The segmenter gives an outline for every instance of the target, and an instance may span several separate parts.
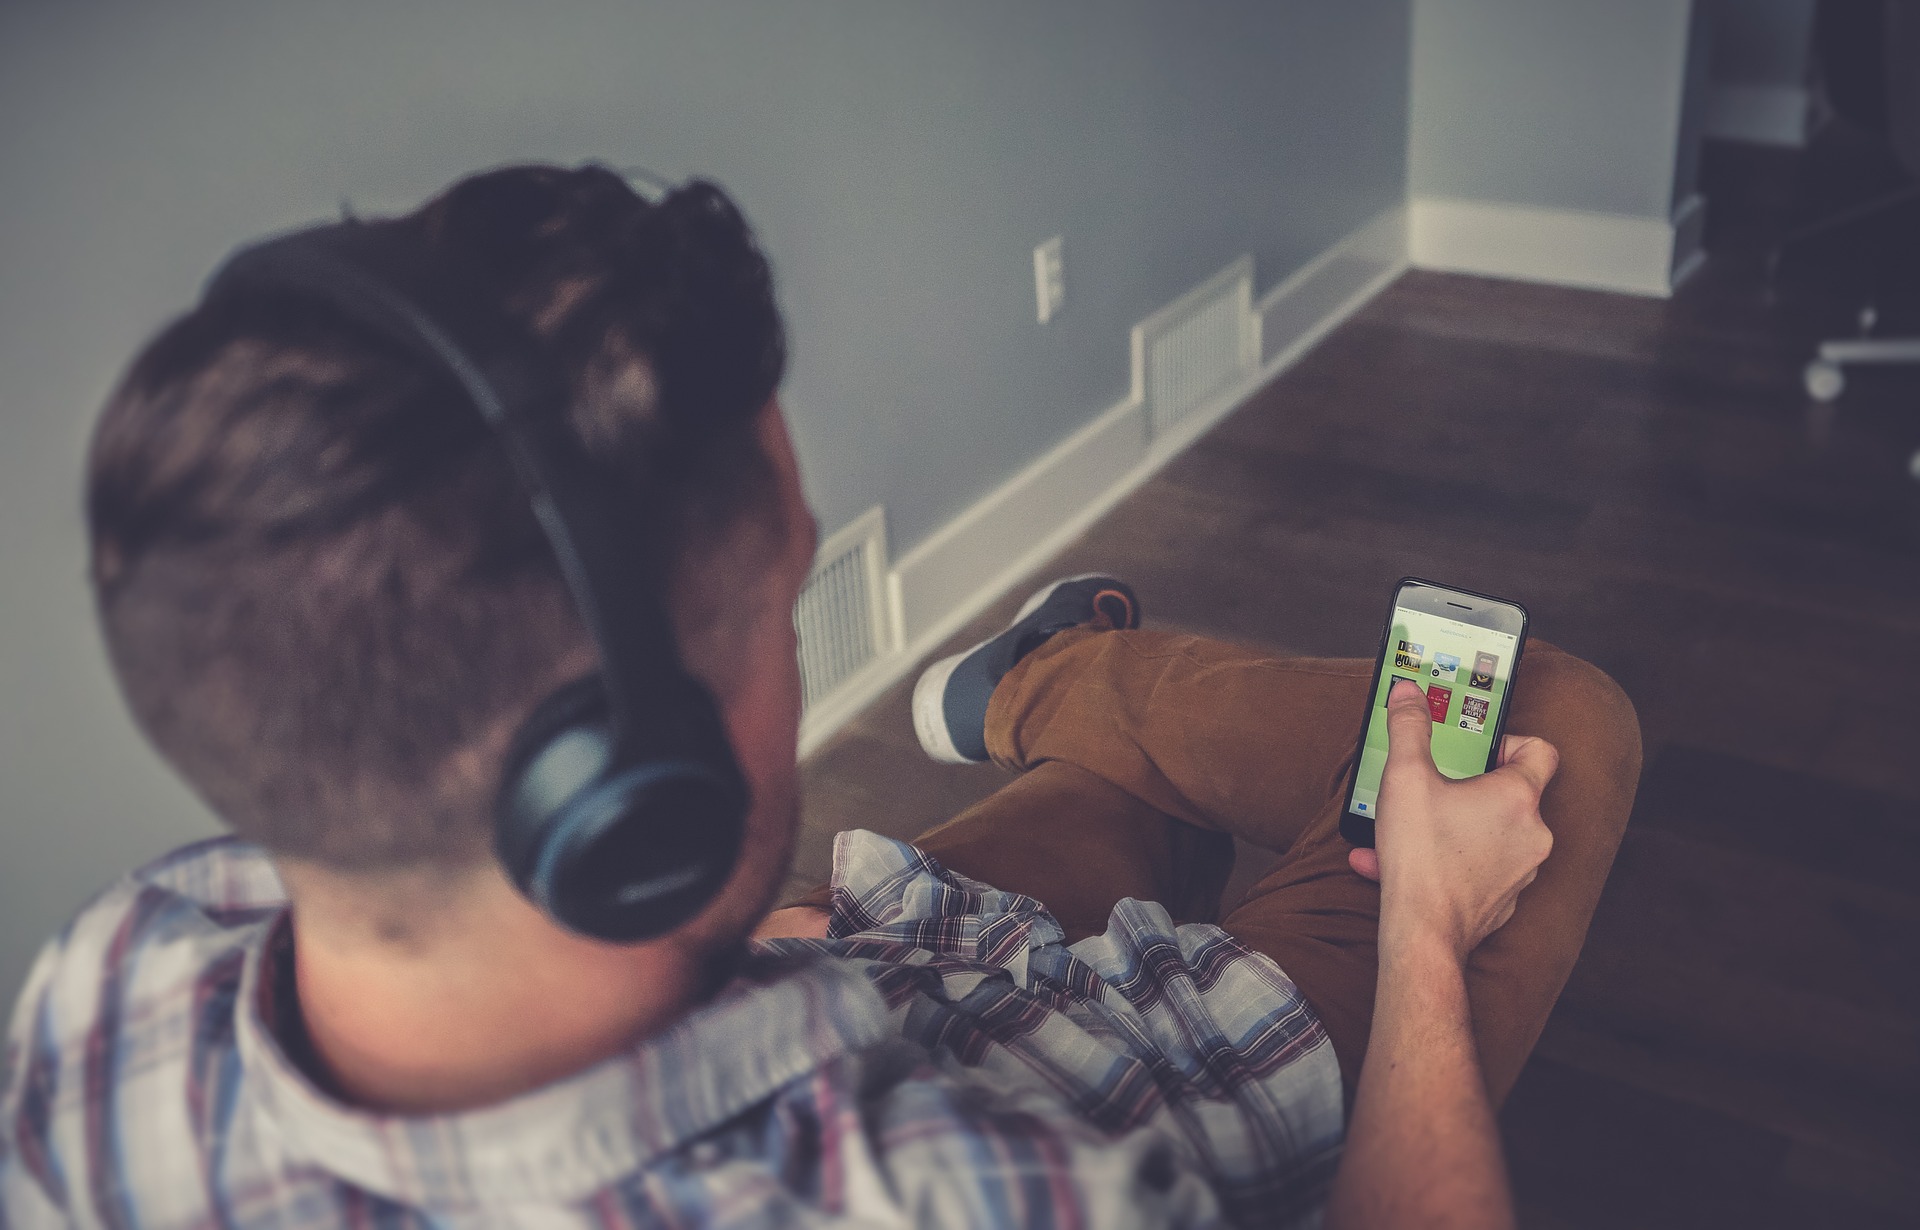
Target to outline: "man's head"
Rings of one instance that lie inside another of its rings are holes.
[[[594,651],[499,444],[446,376],[318,306],[214,300],[168,327],[136,361],[98,426],[90,474],[93,569],[106,639],[131,707],[157,746],[236,829],[286,858],[348,876],[424,870],[455,872],[486,862],[500,752],[531,706],[562,682],[594,668]],[[716,188],[695,183],[650,206],[604,169],[515,168],[470,178],[409,217],[378,222],[456,264],[551,348],[571,384],[571,424],[592,456],[635,495],[632,562],[668,594],[689,666],[717,691],[758,802],[747,840],[783,854],[791,827],[794,696],[790,609],[810,556],[812,533],[773,396],[785,356],[768,270],[739,214]]]

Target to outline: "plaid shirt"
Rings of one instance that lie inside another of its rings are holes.
[[[305,1074],[287,977],[291,948],[283,888],[258,848],[224,839],[188,847],[121,881],[83,911],[40,957],[14,1016],[0,1098],[0,1230],[64,1224],[140,1230],[528,1225],[546,1227],[888,1225],[1095,1226],[1315,1223],[1343,1141],[1342,1093],[1324,1029],[1280,970],[1210,925],[1173,926],[1161,906],[1128,900],[1115,907],[1107,933],[1070,945],[1039,902],[959,877],[908,845],[856,831],[837,840],[830,938],[755,943],[729,986],[668,1030],[569,1078],[481,1111],[407,1117],[374,1113],[331,1099]]]

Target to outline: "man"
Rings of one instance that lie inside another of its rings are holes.
[[[1366,662],[1278,661],[1191,637],[1139,629],[1133,593],[1112,578],[1072,578],[1043,589],[1008,631],[928,671],[915,716],[930,752],[1029,770],[1009,787],[910,846],[855,832],[838,839],[833,884],[804,903],[768,914],[794,844],[799,693],[791,610],[813,559],[814,531],[776,400],[784,350],[767,267],[725,195],[698,183],[647,204],[605,170],[521,167],[476,176],[386,228],[463,270],[556,356],[570,379],[569,430],[638,503],[633,564],[668,598],[683,660],[714,694],[752,797],[742,854],[712,903],[663,937],[613,945],[567,931],[518,891],[491,854],[491,807],[510,740],[542,697],[596,669],[596,653],[500,448],[453,384],[322,307],[204,302],[147,346],[102,415],[89,466],[92,569],[106,641],[131,709],[155,745],[240,836],[181,850],[106,890],[46,949],[15,1012],[0,1103],[0,1220],[10,1227],[480,1223],[765,1225],[834,1220],[947,1225],[1313,1223],[1498,1225],[1511,1220],[1493,1120],[1571,966],[1627,813],[1639,761],[1632,707],[1599,672],[1547,647],[1530,654],[1501,768],[1467,783],[1438,776],[1418,689],[1396,690],[1376,855],[1338,841],[1337,796],[1368,683]],[[1286,851],[1275,871],[1214,927],[1232,834]]]

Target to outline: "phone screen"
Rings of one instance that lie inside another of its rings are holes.
[[[1440,773],[1458,780],[1487,770],[1520,643],[1514,634],[1396,603],[1392,615],[1349,803],[1349,812],[1370,821],[1374,817],[1389,745],[1384,706],[1395,680],[1409,679],[1424,691],[1432,722],[1432,754]]]

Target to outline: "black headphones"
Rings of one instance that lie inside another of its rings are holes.
[[[205,296],[291,298],[324,305],[451,375],[506,449],[601,659],[601,672],[571,683],[543,701],[518,731],[503,767],[495,809],[495,851],[515,885],[557,922],[581,934],[608,941],[632,942],[660,935],[686,922],[715,897],[738,858],[750,796],[713,697],[683,666],[665,604],[622,541],[624,500],[610,478],[594,467],[566,422],[567,385],[545,346],[489,303],[464,273],[394,230],[350,220],[294,233],[238,251],[211,278]]]

